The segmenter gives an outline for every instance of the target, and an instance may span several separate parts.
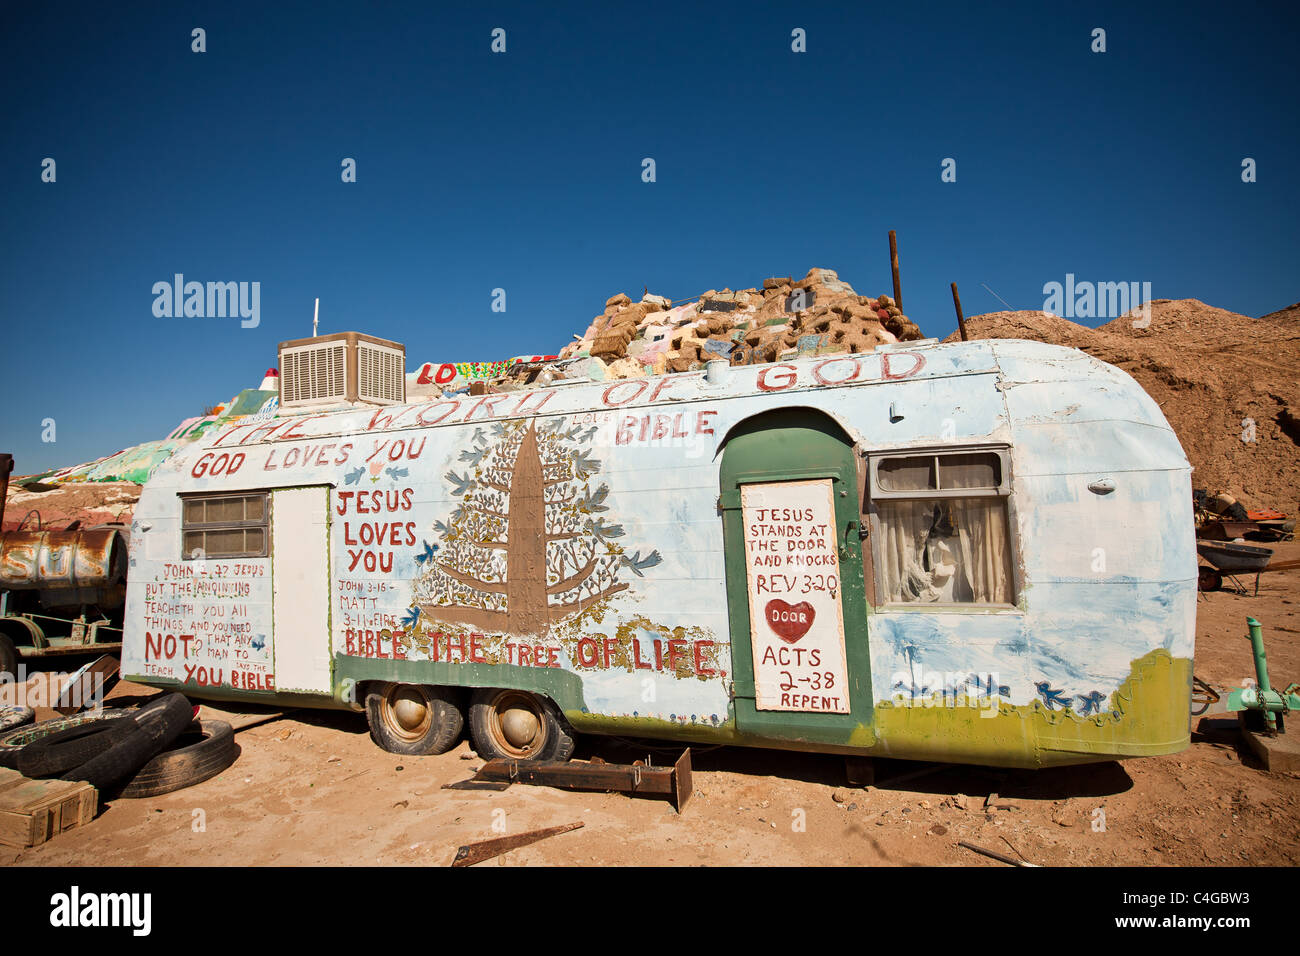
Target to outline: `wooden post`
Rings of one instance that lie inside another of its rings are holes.
[[[899,264],[896,235],[895,230],[889,230],[889,240],[895,304],[900,311],[902,310],[901,295],[901,289],[899,271]]]
[[[951,285],[952,294],[958,322],[960,335],[962,341],[968,341],[968,336],[963,313],[959,297],[957,284],[954,281]]]

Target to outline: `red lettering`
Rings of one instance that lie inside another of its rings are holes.
[[[433,403],[422,407],[416,416],[416,422],[421,425],[431,425],[440,423],[457,410],[460,403],[458,399],[449,401]],[[427,417],[428,412],[442,406],[450,406],[438,418],[431,418]]]
[[[694,642],[694,662],[696,674],[700,676],[713,676],[716,672],[712,669],[705,666],[704,659],[704,648],[714,646],[714,642],[701,640]]]
[[[787,364],[778,364],[763,367],[760,371],[757,378],[757,386],[764,391],[773,391],[786,389],[794,385],[797,379],[797,368]],[[777,372],[784,374],[782,380],[774,384],[768,384],[767,379],[768,375]]]
[[[815,365],[812,370],[814,380],[820,385],[835,385],[847,383],[856,379],[860,371],[859,363],[855,358],[847,357],[838,357],[825,360]],[[823,375],[823,369],[837,362],[850,362],[853,371],[847,377],[835,379],[829,379]]]
[[[620,424],[616,432],[615,440],[618,445],[631,443],[633,437],[632,429],[636,426],[637,420],[634,416],[627,416]]]
[[[901,379],[910,377],[920,371],[925,365],[925,356],[912,352],[881,353],[882,375],[884,379]],[[891,358],[905,357],[911,358],[914,364],[908,371],[896,373],[891,370]]]
[[[640,397],[649,384],[647,380],[642,379],[638,380],[623,380],[608,386],[602,394],[602,402],[609,407],[615,407],[624,405]],[[626,398],[616,402],[613,397],[615,392],[629,386],[636,390]]]

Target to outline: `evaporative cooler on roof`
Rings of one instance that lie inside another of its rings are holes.
[[[405,401],[405,351],[401,344],[354,332],[345,332],[279,343],[280,384],[280,408],[362,403],[371,404],[399,403]]]

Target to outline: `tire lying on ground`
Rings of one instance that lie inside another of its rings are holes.
[[[6,731],[27,725],[34,721],[34,710],[29,707],[13,705],[0,706],[0,732]]]
[[[141,768],[121,790],[118,796],[125,798],[140,798],[161,795],[195,785],[216,776],[232,764],[240,753],[231,724],[223,721],[209,720],[197,722],[179,736],[172,745],[155,756]]]
[[[152,738],[161,741],[161,746],[168,746],[194,719],[194,709],[190,702],[182,693],[169,693],[158,696],[134,712],[133,716],[138,726]]]
[[[139,729],[131,717],[121,717],[112,719],[88,722],[47,735],[29,744],[17,756],[16,769],[25,776],[34,779],[55,777],[80,766],[110,749],[123,740],[129,731],[135,731]]]
[[[129,715],[134,712],[125,709],[117,708],[107,708],[99,711],[80,714],[65,718],[58,718],[7,730],[0,731],[0,767],[16,769],[18,756],[27,746],[52,734],[60,732],[68,728]]]
[[[112,789],[130,779],[151,759],[178,738],[191,721],[193,714],[189,701],[182,694],[167,694],[138,710],[113,746],[82,764],[63,773],[61,779],[88,782],[102,792]]]

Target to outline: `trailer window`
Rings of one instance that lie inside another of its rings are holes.
[[[182,534],[182,557],[187,560],[211,558],[258,557],[267,556],[268,519],[267,494],[260,493],[245,495],[222,495],[186,497],[183,501]]]
[[[881,604],[1014,604],[1014,594],[1007,501],[1009,490],[1005,449],[952,453],[931,452],[873,457],[870,462],[874,550]]]

